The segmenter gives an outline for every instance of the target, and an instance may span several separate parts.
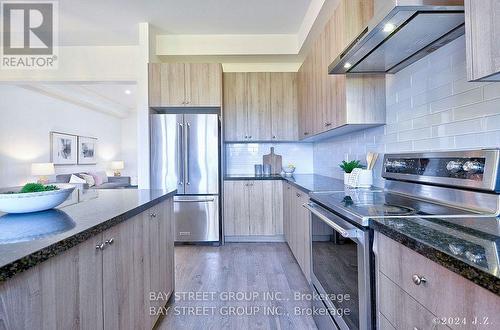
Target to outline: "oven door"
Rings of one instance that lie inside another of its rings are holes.
[[[337,327],[341,329],[372,329],[371,302],[370,262],[369,232],[362,230],[345,220],[315,203],[311,202],[304,206],[310,211],[311,218],[312,248],[312,263],[313,273],[312,280],[313,288],[320,297],[316,297],[315,306],[321,305],[329,311],[330,319],[328,323],[328,316],[321,316],[314,320],[320,329],[331,329]]]

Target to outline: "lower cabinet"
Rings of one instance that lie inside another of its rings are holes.
[[[283,193],[284,225],[285,238],[291,250],[309,283],[311,279],[311,242],[310,233],[311,233],[309,212],[302,206],[309,201],[308,194],[294,187],[288,183],[284,183]]]
[[[497,328],[500,323],[500,298],[496,295],[393,240],[375,231],[374,249],[376,264],[377,319],[379,329],[488,329]]]
[[[282,182],[277,180],[237,180],[233,181],[225,181],[224,186],[224,233],[226,241],[265,241],[267,240],[274,241],[282,239],[283,231],[282,188],[281,189]]]
[[[117,225],[62,253],[8,280],[0,285],[0,328],[13,329],[151,329],[156,320],[149,312],[151,306],[165,305],[166,301],[149,301],[150,292],[172,294],[174,286],[174,234],[172,216],[172,198],[140,214]]]

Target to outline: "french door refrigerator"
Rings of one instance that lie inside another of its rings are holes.
[[[175,185],[178,190],[178,195],[174,197],[174,213],[176,237],[176,242],[219,242],[220,237],[219,208],[219,201],[220,135],[218,114],[152,114],[150,118],[151,135],[150,139],[151,151],[151,189],[167,189]]]

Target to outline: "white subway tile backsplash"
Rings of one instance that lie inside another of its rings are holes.
[[[338,137],[314,144],[314,173],[342,178],[342,173],[337,166],[342,160],[351,159],[364,160],[366,151],[386,153],[496,147],[500,146],[500,83],[479,83],[466,81],[465,38],[461,37],[394,75],[388,77],[386,83],[386,97],[387,103],[386,126],[365,130],[363,139],[359,137],[361,133]],[[381,160],[375,168],[375,185],[382,185],[381,172]],[[408,78],[411,82],[411,88],[408,87]]]
[[[454,136],[464,134],[479,132],[483,131],[482,123],[481,119],[474,119],[470,120],[448,123],[444,124],[435,126],[432,129],[432,136],[437,137],[450,136]]]
[[[262,164],[262,156],[270,152],[270,148],[274,146],[276,154],[282,155],[283,167],[291,163],[296,166],[296,173],[304,174],[313,173],[313,145],[309,143],[232,143],[230,144],[225,144],[225,162],[226,166],[225,171],[226,174],[254,174],[254,164]]]
[[[480,102],[483,98],[483,92],[481,88],[475,88],[477,89],[470,90],[466,92],[447,97],[443,99],[430,103],[431,108],[431,112],[437,112],[453,108],[467,105]]]

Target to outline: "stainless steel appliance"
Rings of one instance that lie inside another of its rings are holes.
[[[220,238],[219,196],[220,174],[220,127],[218,114],[195,114],[155,114],[150,117],[151,135],[151,189],[165,189],[174,185],[178,187],[178,194],[174,199],[174,213],[177,242],[218,242]]]
[[[495,221],[500,212],[499,178],[500,150],[477,150],[469,151],[398,154],[385,154],[382,175],[386,180],[384,189],[356,189],[333,192],[310,193],[311,202],[305,206],[311,213],[312,269],[312,288],[322,299],[315,300],[316,305],[330,310],[330,315],[315,315],[315,321],[320,329],[374,329],[374,300],[372,234],[369,227],[370,219],[379,218],[389,219],[397,225],[398,220],[410,218],[416,223],[427,226],[429,236],[440,227],[446,227],[450,243],[443,248],[491,271],[498,268],[499,242],[487,238],[487,231]],[[483,224],[485,234],[477,235],[477,239],[470,238],[478,228],[477,221]],[[481,255],[486,255],[486,260],[482,259]]]
[[[375,15],[358,37],[335,59],[328,69],[330,74],[360,73],[395,73],[464,34],[465,30],[464,0],[374,0]]]

